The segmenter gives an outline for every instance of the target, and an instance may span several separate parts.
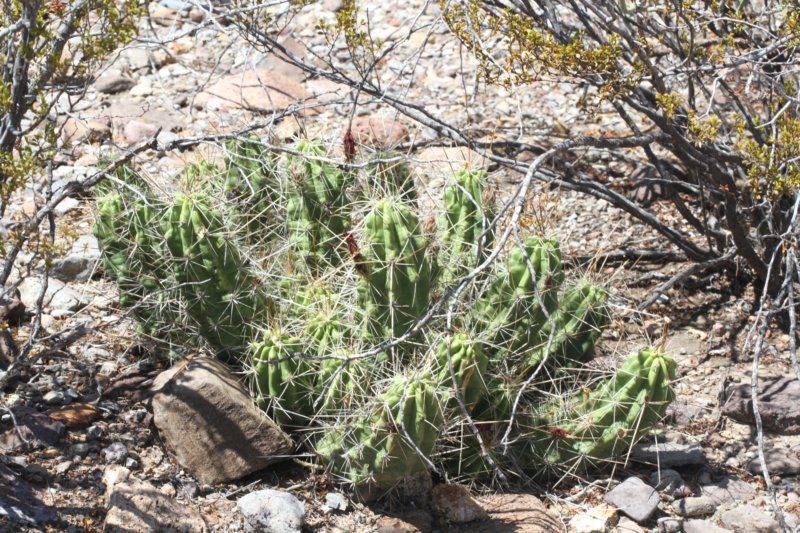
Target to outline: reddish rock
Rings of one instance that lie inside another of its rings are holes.
[[[407,128],[402,124],[394,120],[375,117],[368,117],[362,116],[354,119],[351,125],[351,131],[357,142],[361,144],[377,148],[383,149],[398,145],[403,142],[408,140],[409,136]]]
[[[759,412],[764,430],[785,435],[795,435],[800,434],[800,411],[797,407],[800,403],[800,382],[797,378],[781,377],[764,378],[759,382],[758,403]],[[722,413],[740,423],[755,425],[750,383],[731,386],[726,391],[727,400],[723,406]]]
[[[202,92],[194,100],[194,105],[200,108],[214,106],[220,109],[232,109],[241,108],[266,113],[285,109],[307,98],[309,94],[300,82],[289,78],[284,75],[262,68],[256,68],[229,75],[222,78]]]
[[[158,125],[135,120],[129,122],[125,127],[123,132],[125,140],[129,145],[139,144],[147,139],[154,137],[158,132],[160,128]]]
[[[462,485],[438,485],[433,488],[432,494],[434,507],[444,515],[450,523],[465,523],[488,518],[486,511],[472,498],[467,488]]]
[[[178,28],[182,26],[181,18],[177,11],[173,9],[165,7],[162,7],[155,10],[149,15],[152,22],[158,25],[166,27],[174,27]]]
[[[549,513],[541,500],[531,494],[498,494],[484,498],[484,509],[488,512],[489,518],[481,522],[475,522],[450,530],[454,533],[498,533],[507,531],[517,533],[563,533],[565,529],[560,519]]]
[[[72,404],[51,410],[47,414],[51,419],[62,423],[68,428],[83,428],[87,427],[100,418],[101,414],[100,410],[92,404],[84,403],[72,403]]]

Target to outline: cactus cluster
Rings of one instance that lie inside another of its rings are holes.
[[[498,469],[535,474],[614,457],[656,425],[673,396],[674,362],[659,350],[647,349],[625,361],[617,373],[592,388],[588,372],[600,333],[610,320],[607,291],[588,281],[566,283],[557,241],[523,234],[461,292],[460,300],[446,307],[449,315],[431,315],[432,305],[453,285],[485,261],[494,247],[496,213],[484,171],[464,170],[455,174],[443,191],[441,214],[421,216],[410,170],[397,154],[376,154],[377,163],[345,168],[333,163],[320,141],[301,141],[283,159],[264,149],[256,138],[243,138],[227,145],[225,165],[193,165],[184,177],[189,189],[169,202],[144,201],[153,195],[139,182],[100,196],[95,232],[103,249],[105,270],[119,285],[121,305],[133,307],[136,318],[157,333],[171,320],[175,329],[194,332],[210,350],[244,370],[255,401],[280,424],[298,430],[329,472],[351,483],[390,488],[407,476],[434,466],[451,477],[490,477]],[[421,219],[437,221],[437,229],[422,228]],[[176,302],[166,307],[153,292]],[[562,383],[583,384],[566,390]]]

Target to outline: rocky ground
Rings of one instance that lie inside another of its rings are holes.
[[[751,361],[744,341],[754,320],[754,296],[716,276],[661,297],[640,322],[628,321],[632,310],[664,279],[686,265],[611,266],[587,274],[609,283],[616,317],[600,345],[599,365],[613,366],[620,356],[649,340],[657,343],[668,321],[667,349],[679,363],[678,399],[656,440],[638,445],[625,459],[592,479],[568,479],[548,488],[519,487],[499,493],[488,488],[435,484],[429,479],[416,480],[404,498],[367,505],[302,463],[284,461],[232,482],[230,469],[253,470],[254,464],[232,465],[222,448],[200,457],[180,457],[181,439],[197,437],[190,431],[168,432],[197,423],[190,411],[176,414],[149,391],[163,367],[142,356],[131,322],[116,305],[115,289],[99,272],[97,243],[91,235],[93,198],[77,197],[63,201],[57,212],[60,233],[71,238],[71,247],[52,269],[42,319],[43,330],[52,334],[85,326],[89,333],[35,364],[32,375],[3,392],[0,425],[0,528],[10,531],[322,531],[513,531],[517,532],[564,531],[764,532],[777,530],[757,460],[756,433],[749,423],[747,394],[735,385],[750,383]],[[342,86],[308,76],[242,41],[233,27],[177,0],[152,3],[140,40],[118,53],[69,113],[66,99],[56,109],[64,143],[53,175],[55,186],[95,172],[99,161],[156,135],[161,146],[177,139],[202,137],[268,122],[277,144],[303,134],[325,138],[336,156],[352,106],[352,94]],[[370,11],[373,38],[399,46],[378,72],[386,84],[406,89],[408,101],[422,101],[444,119],[482,131],[506,132],[520,129],[523,139],[539,142],[577,131],[612,130],[618,126],[600,110],[591,124],[580,122],[576,96],[557,84],[540,83],[513,92],[474,86],[474,66],[439,21],[438,7],[377,4]],[[766,460],[786,522],[794,529],[800,522],[800,437],[777,433],[800,433],[800,387],[787,358],[788,335],[772,330],[759,368],[766,387],[761,403],[766,427]],[[536,188],[527,221],[558,237],[567,256],[586,256],[627,248],[666,247],[661,238],[612,206],[565,191]],[[362,101],[352,126],[362,151],[385,145],[414,148],[437,135],[409,122],[376,101]],[[338,4],[329,0],[304,7],[282,32],[283,43],[292,50],[346,59],[346,49],[328,46],[315,29],[319,20],[333,21]],[[410,150],[419,185],[433,203],[449,169],[485,164],[479,155],[468,150],[429,147]],[[151,180],[167,194],[180,170],[189,162],[221,157],[212,140],[183,151],[147,150],[140,163]],[[231,386],[215,372],[204,376],[201,363],[190,361],[175,379],[198,380],[217,394]],[[20,301],[33,310],[43,277],[33,271],[20,286]],[[597,167],[623,190],[630,167],[597,159]],[[13,208],[31,213],[44,192],[31,187]],[[503,196],[520,180],[515,173],[495,171],[492,176]],[[271,440],[260,436],[256,449],[292,452],[277,431]],[[225,442],[233,425],[208,427],[210,442]],[[275,122],[276,111],[297,105],[297,111]],[[27,331],[24,317],[15,341],[25,343]],[[245,412],[248,408],[232,403],[226,412]],[[24,275],[26,257],[17,270]],[[12,310],[2,310],[10,323]]]

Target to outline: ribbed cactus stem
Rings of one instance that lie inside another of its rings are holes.
[[[383,489],[391,488],[409,475],[425,470],[427,466],[426,459],[433,451],[443,420],[435,388],[430,378],[422,376],[415,379],[399,375],[370,408],[368,412],[352,422],[349,428],[337,428],[326,433],[317,443],[315,447],[317,453],[332,472],[345,480],[355,484],[369,483]]]
[[[309,141],[300,141],[295,149],[313,158],[306,158],[295,156],[290,156],[290,177],[292,185],[289,189],[289,197],[287,213],[290,238],[294,249],[315,272],[329,265],[338,265],[347,252],[344,242],[345,235],[350,229],[350,217],[351,204],[347,196],[347,189],[351,180],[350,176],[334,164],[314,159],[327,156],[324,146],[317,142]]]
[[[368,334],[373,337],[387,339],[403,336],[427,310],[430,301],[431,279],[430,265],[426,253],[426,242],[422,236],[419,221],[415,213],[405,204],[399,200],[390,198],[377,201],[365,220],[364,238],[366,242],[363,248],[363,276],[359,283],[360,299],[368,321]]]
[[[441,267],[440,280],[445,285],[449,285],[468,273],[484,259],[492,243],[493,234],[489,226],[493,217],[493,206],[486,199],[487,174],[482,170],[462,170],[453,177],[453,182],[444,189],[443,210],[438,226],[441,233]]]
[[[197,197],[178,196],[169,211],[165,237],[171,253],[177,262],[176,275],[191,318],[198,324],[200,333],[218,353],[226,357],[241,357],[252,339],[255,326],[267,323],[273,304],[256,280],[249,263],[241,254],[224,227],[220,213],[212,209],[203,198]]]
[[[593,358],[596,342],[611,317],[607,304],[608,294],[603,288],[589,283],[585,283],[567,289],[560,299],[558,307],[551,316],[551,320],[546,320],[539,332],[539,346],[526,357],[527,370],[533,370],[544,360],[552,367],[574,367],[583,365]]]
[[[548,316],[555,311],[558,300],[558,290],[564,278],[559,247],[554,241],[532,237],[526,241],[524,248],[514,247],[508,255],[505,266],[492,281],[488,289],[476,303],[479,327],[489,335],[496,348],[494,358],[509,357],[515,360],[520,359],[526,351],[537,346],[538,335]]]
[[[675,361],[658,349],[648,348],[629,358],[615,374],[591,391],[582,391],[565,404],[558,400],[544,406],[540,410],[532,442],[534,452],[550,464],[567,464],[584,458],[597,459],[608,459],[625,452],[632,443],[648,433],[663,416],[668,405],[675,397],[670,383],[675,379]]]
[[[251,345],[253,380],[257,403],[268,412],[277,423],[288,426],[301,427],[307,426],[310,417],[313,413],[312,405],[314,388],[313,384],[316,376],[312,363],[304,357],[300,338],[291,337],[279,330],[264,333],[259,341]]]

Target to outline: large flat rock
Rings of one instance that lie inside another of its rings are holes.
[[[800,379],[785,377],[765,378],[759,382],[757,403],[759,412],[764,430],[782,435],[795,435],[800,434],[800,391]],[[755,426],[755,420],[753,408],[751,385],[747,383],[731,386],[726,391],[727,399],[722,409],[723,414],[738,422]]]
[[[283,459],[294,448],[291,439],[259,409],[255,406],[239,381],[225,364],[207,357],[199,357],[181,363],[159,375],[153,383],[152,411],[154,423],[165,446],[177,463],[200,482],[214,484],[235,480]]]

